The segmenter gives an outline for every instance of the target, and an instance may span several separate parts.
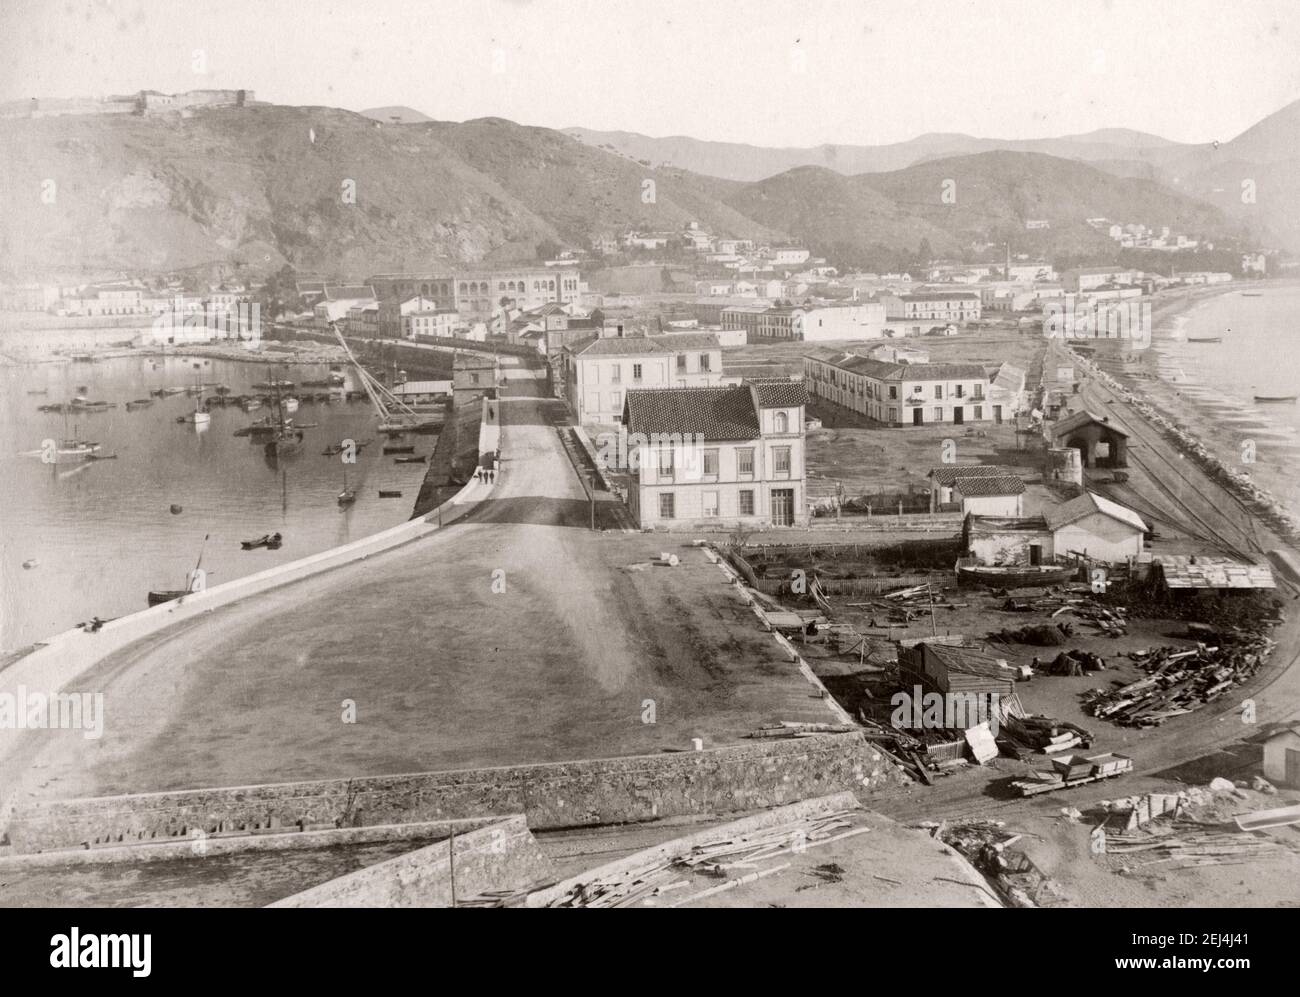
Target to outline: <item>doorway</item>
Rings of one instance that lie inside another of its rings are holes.
[[[772,521],[775,526],[793,526],[794,494],[793,489],[774,489],[771,494]]]
[[[955,425],[960,425],[964,423],[964,408],[959,406],[953,408],[953,421]]]

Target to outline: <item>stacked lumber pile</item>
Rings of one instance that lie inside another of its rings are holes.
[[[869,826],[854,826],[849,817],[861,816],[861,811],[845,810],[817,815],[745,833],[726,835],[695,845],[682,854],[660,858],[640,868],[631,868],[584,882],[553,900],[548,907],[628,907],[647,902],[657,905],[659,897],[687,890],[663,906],[675,907],[696,901],[789,869],[791,862],[777,862],[778,858],[869,832]],[[697,889],[710,881],[714,884]]]
[[[1237,864],[1281,854],[1289,850],[1282,842],[1265,837],[1257,833],[1232,830],[1226,825],[1202,822],[1186,816],[1180,816],[1170,821],[1154,821],[1131,833],[1106,832],[1106,854],[1126,856],[1139,855],[1146,859],[1131,867],[1138,867],[1169,863],[1172,870],[1205,866]]]
[[[1110,720],[1122,726],[1145,727],[1157,726],[1171,717],[1189,713],[1250,679],[1273,649],[1276,643],[1259,632],[1237,632],[1231,642],[1218,647],[1199,646],[1188,651],[1169,647],[1131,653],[1130,657],[1147,673],[1147,677],[1108,691],[1095,690],[1086,697],[1084,707],[1090,715]]]
[[[897,590],[869,600],[847,604],[850,608],[871,610],[880,614],[871,620],[869,625],[875,629],[890,626],[906,626],[919,619],[926,618],[935,609],[955,609],[967,607],[968,603],[956,603],[943,598],[930,583],[926,583]],[[886,622],[878,622],[882,617]]]
[[[999,743],[1006,741],[1014,754],[1021,755],[1023,751],[1051,754],[1077,747],[1090,748],[1093,740],[1092,733],[1072,723],[1041,715],[1021,716],[1010,715],[1002,721],[999,733]]]
[[[1049,907],[1066,903],[1055,883],[1044,874],[1022,850],[1014,847],[1024,836],[1006,831],[1003,821],[987,819],[969,819],[955,823],[921,824],[932,828],[932,834],[965,856],[994,887],[1003,900],[1016,907]]]

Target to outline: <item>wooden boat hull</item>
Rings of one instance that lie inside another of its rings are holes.
[[[959,566],[957,572],[959,584],[1001,588],[1015,588],[1060,584],[1073,580],[1078,570],[1072,566],[1049,565],[1040,567],[1030,566],[997,567],[995,566]]]
[[[148,592],[147,600],[150,607],[176,600],[189,593],[184,590],[152,590]]]

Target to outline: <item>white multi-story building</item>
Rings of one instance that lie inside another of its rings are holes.
[[[565,348],[564,375],[566,398],[575,417],[584,424],[614,424],[622,418],[626,391],[638,388],[682,388],[723,384],[721,349],[716,336],[708,333],[678,333],[653,337],[618,337],[585,339]]]
[[[629,497],[631,509],[642,528],[760,527],[806,525],[804,409],[808,399],[803,383],[788,380],[751,382],[721,387],[628,391],[625,404],[623,449],[637,479]]]
[[[978,319],[981,315],[981,295],[977,292],[939,292],[933,291],[899,295],[882,293],[880,300],[883,304],[888,318],[892,320],[927,320],[943,322],[957,322]]]
[[[804,361],[805,381],[811,394],[892,426],[981,422],[999,423],[1012,417],[1023,404],[1024,372],[1006,363],[991,370],[974,363],[891,363],[852,354],[840,354],[832,356],[805,356]]]

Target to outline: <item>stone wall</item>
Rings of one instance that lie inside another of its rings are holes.
[[[374,908],[451,907],[454,897],[458,902],[491,891],[521,891],[552,880],[554,871],[550,858],[542,851],[521,815],[514,815],[480,829],[456,836],[454,841],[443,841],[350,873],[273,903],[270,907],[319,908],[355,907]]]
[[[869,792],[904,776],[858,732],[839,735],[822,735],[689,752],[532,765],[170,792],[61,801],[37,801],[17,805],[7,831],[15,852],[30,852],[100,843],[155,840],[232,827],[352,827],[523,813],[534,830],[755,810],[846,790]]]

